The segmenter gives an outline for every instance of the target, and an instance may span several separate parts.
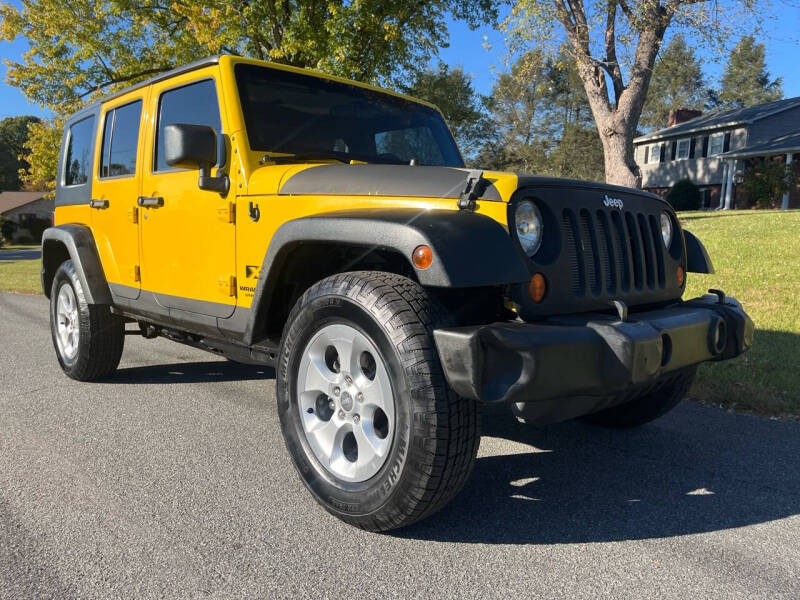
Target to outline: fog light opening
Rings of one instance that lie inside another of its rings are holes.
[[[529,294],[534,303],[538,303],[543,299],[546,293],[546,281],[544,277],[541,273],[537,273],[532,276],[529,286]]]
[[[672,343],[671,338],[668,334],[664,333],[661,335],[662,343],[662,347],[661,366],[663,367],[667,365],[671,359],[672,349]]]

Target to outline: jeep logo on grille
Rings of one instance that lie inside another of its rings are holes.
[[[622,210],[623,208],[623,201],[618,198],[609,197],[608,195],[604,195],[603,205],[610,208],[613,207]]]

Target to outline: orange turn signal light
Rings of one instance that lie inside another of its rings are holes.
[[[685,272],[683,268],[684,267],[679,266],[677,267],[676,278],[678,287],[683,287],[683,286],[685,282]]]
[[[546,281],[544,277],[541,273],[535,273],[531,279],[529,286],[529,294],[532,300],[537,303],[541,301],[544,297],[546,292]]]
[[[412,254],[412,262],[417,268],[423,270],[428,268],[432,264],[433,258],[433,254],[431,248],[426,245],[421,245],[416,247]]]

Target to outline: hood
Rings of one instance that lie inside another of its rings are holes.
[[[305,165],[299,170],[291,170],[281,181],[278,193],[282,195],[336,195],[446,198],[459,199],[466,186],[472,170],[464,168],[371,164],[325,164],[321,165]],[[479,198],[484,201],[507,202],[517,187],[517,176],[511,173],[484,171],[483,176],[489,183]]]

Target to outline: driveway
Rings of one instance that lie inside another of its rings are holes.
[[[11,261],[22,260],[41,259],[41,248],[36,248],[34,249],[4,250],[0,249],[0,261]]]
[[[489,410],[484,419],[484,436],[473,476],[462,493],[443,512],[410,528],[389,534],[371,534],[343,525],[313,502],[293,470],[280,435],[271,370],[234,364],[168,341],[128,336],[119,375],[105,383],[79,384],[60,374],[50,341],[45,298],[0,294],[0,598],[204,597],[475,598],[541,597],[558,598],[800,598],[800,425],[732,414],[686,401],[662,420],[634,431],[609,431],[574,422],[538,428],[520,425],[503,410]]]

